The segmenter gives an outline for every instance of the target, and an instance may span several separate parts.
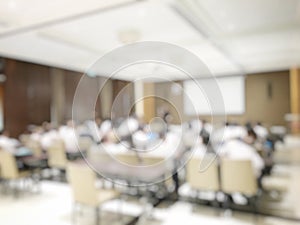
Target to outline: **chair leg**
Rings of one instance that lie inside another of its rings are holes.
[[[20,184],[18,181],[14,180],[13,179],[12,184],[13,196],[15,199],[19,198],[20,191],[20,187],[18,187],[18,184]]]
[[[123,213],[122,208],[123,204],[125,201],[125,196],[122,196],[121,194],[120,199],[119,210],[117,211],[120,211],[116,214],[118,214],[118,218],[117,219],[122,222],[122,225],[124,221],[123,220],[124,216],[123,218],[122,211]]]
[[[226,210],[230,208],[230,195],[226,194],[225,195],[225,196],[223,204],[223,209]]]
[[[100,209],[97,205],[97,207],[95,207],[95,209],[96,217],[95,215],[96,223],[94,224],[99,225],[100,225]]]
[[[76,223],[76,202],[74,202],[72,208],[72,216],[71,221],[72,219],[72,224],[75,225]]]
[[[258,197],[254,196],[250,198],[250,203],[254,214],[257,215],[257,198]]]
[[[1,181],[3,182],[2,194],[6,195],[8,193],[9,187],[9,181],[5,180]]]

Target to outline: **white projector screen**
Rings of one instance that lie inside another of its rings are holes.
[[[219,111],[212,112],[211,107],[208,101],[209,96],[204,92],[202,87],[209,88],[211,87],[212,89],[216,87],[215,81],[217,81],[217,84],[223,97],[224,105],[226,114],[235,114],[233,115],[242,114],[245,112],[245,81],[243,76],[232,76],[230,77],[225,77],[213,79],[209,78],[205,79],[189,80],[184,81],[184,110],[185,114],[190,115],[194,115],[196,114],[201,115],[222,114],[225,112],[221,110]]]

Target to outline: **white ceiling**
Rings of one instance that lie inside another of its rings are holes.
[[[175,44],[187,49],[199,57],[215,75],[225,75],[240,74],[288,69],[294,66],[300,66],[300,1],[296,0],[229,0],[225,1],[213,0],[147,0],[143,1],[125,0],[87,0],[83,1],[65,0],[44,1],[40,0],[0,0],[0,56],[10,57],[32,62],[84,72],[100,57],[127,42],[136,41],[161,41]],[[150,74],[164,76],[168,79],[186,79],[186,75],[169,68],[152,64],[148,64],[143,67],[139,65],[119,72],[116,77],[127,80],[133,80]]]

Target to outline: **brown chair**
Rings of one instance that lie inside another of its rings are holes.
[[[90,206],[95,208],[96,216],[96,224],[99,224],[99,205],[105,202],[113,199],[119,196],[119,193],[113,190],[104,189],[100,190],[95,187],[96,179],[96,175],[92,169],[87,166],[87,165],[83,163],[79,163],[73,162],[75,163],[69,163],[67,167],[67,172],[68,178],[73,194],[75,204],[85,205]],[[73,219],[75,220],[75,215],[73,215]]]

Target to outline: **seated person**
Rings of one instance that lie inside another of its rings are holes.
[[[56,129],[53,129],[53,128],[49,130],[42,134],[41,139],[40,137],[40,142],[43,150],[48,150],[49,147],[56,141],[60,139],[59,134]]]
[[[245,138],[241,139],[232,139],[228,140],[221,146],[219,150],[220,156],[226,158],[236,160],[250,160],[252,163],[254,173],[258,179],[261,177],[262,170],[264,169],[264,162],[260,155],[257,152],[253,145],[256,139],[256,135],[254,131],[249,129],[248,134]]]
[[[0,134],[0,147],[3,149],[13,152],[20,144],[18,140],[13,138],[10,138],[9,132],[7,131],[1,131]]]
[[[259,121],[254,127],[253,129],[257,135],[259,141],[263,143],[267,138],[269,133],[268,132],[267,128],[265,128]]]
[[[203,142],[202,144],[202,140],[200,141],[199,141],[195,144],[191,150],[193,155],[197,157],[203,158],[207,152],[207,147]]]
[[[65,146],[66,152],[70,153],[72,152],[76,152],[78,151],[76,130],[75,127],[75,123],[71,120],[69,120],[65,126],[61,126],[58,131],[59,137],[64,142]]]
[[[130,115],[129,117],[122,121],[120,125],[117,129],[116,131],[118,136],[121,141],[125,141],[128,142],[129,146],[130,147],[134,147],[132,137],[133,134],[139,129],[140,125],[138,120],[136,116],[134,115]]]

